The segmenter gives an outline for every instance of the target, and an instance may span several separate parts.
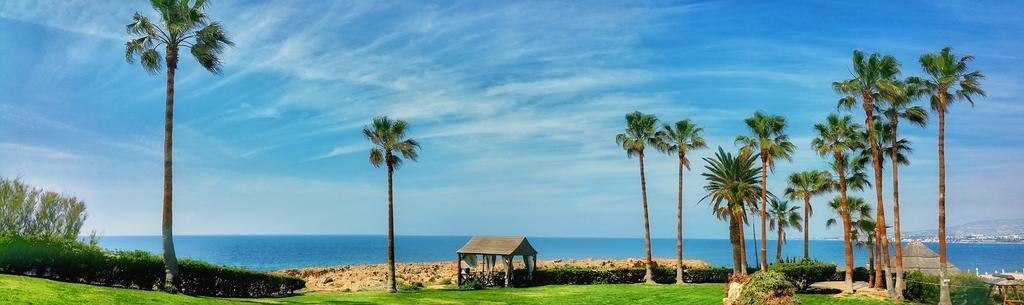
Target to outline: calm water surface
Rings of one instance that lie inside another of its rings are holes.
[[[268,236],[175,236],[175,244],[178,257],[190,257],[214,263],[264,270],[302,267],[373,263],[384,263],[387,239],[383,236],[345,235],[272,235]],[[643,256],[643,240],[639,238],[573,238],[529,237],[530,241],[538,251],[541,259],[618,259]],[[962,269],[987,271],[1024,269],[1024,244],[948,244],[949,260]],[[401,262],[417,262],[454,260],[456,250],[469,240],[469,236],[397,236],[396,241],[396,259]],[[700,259],[715,265],[726,266],[731,265],[731,247],[727,239],[686,239],[684,243],[684,257]],[[118,250],[144,250],[159,254],[161,247],[159,236],[109,236],[101,239],[100,247]],[[825,240],[811,240],[810,245],[811,256],[822,261],[841,264],[843,260],[843,241]],[[652,254],[657,257],[673,257],[675,253],[675,239],[652,239]],[[783,246],[783,257],[802,257],[803,241],[793,240]],[[862,265],[867,263],[867,249],[856,249],[855,254],[856,265]],[[755,242],[747,241],[750,265],[755,265]],[[775,258],[775,242],[769,240],[769,259]],[[937,244],[927,244],[931,248],[937,252]]]

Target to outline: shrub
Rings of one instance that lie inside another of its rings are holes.
[[[807,289],[810,285],[816,282],[827,281],[831,280],[836,272],[836,265],[812,260],[802,260],[804,261],[780,263],[768,266],[768,271],[775,271],[784,274],[786,278],[794,284],[798,290],[802,291]]]
[[[413,283],[406,285],[400,285],[399,288],[400,291],[417,291],[422,289],[425,287],[423,283],[419,282],[413,282]]]
[[[143,251],[128,251],[110,252],[95,246],[72,240],[49,236],[34,236],[6,235],[0,237],[0,272],[47,278],[63,281],[148,290],[156,289],[162,281],[164,274],[162,258]],[[190,259],[184,259],[179,262],[181,281],[181,290],[184,294],[225,297],[261,297],[286,295],[304,287],[304,282],[297,278],[270,274],[239,268],[213,265]]]
[[[988,289],[982,279],[975,275],[968,273],[962,273],[950,277],[950,293],[952,303],[956,305],[983,305],[994,304],[988,294]],[[939,276],[933,275],[924,275],[919,272],[913,272],[906,275],[905,279],[906,283],[906,289],[904,292],[905,299],[923,303],[937,303],[939,298]]]
[[[749,280],[749,275],[741,273],[732,273],[729,278],[730,279],[730,283],[735,283],[744,284],[748,282]]]
[[[785,275],[779,272],[772,271],[756,272],[751,276],[749,281],[745,284],[739,298],[739,305],[797,305],[802,303],[795,297],[795,286],[787,280]]]
[[[869,269],[862,267],[855,267],[854,270],[853,281],[868,281],[870,276]],[[830,279],[833,281],[845,281],[845,270],[836,270],[834,276]]]

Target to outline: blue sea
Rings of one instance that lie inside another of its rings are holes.
[[[262,270],[271,270],[304,267],[384,263],[387,237],[368,235],[233,235],[223,236],[203,235],[199,236],[175,236],[175,245],[178,256],[198,259],[213,263]],[[532,245],[538,250],[540,259],[618,259],[643,256],[643,240],[639,238],[584,238],[528,237]],[[997,244],[949,243],[948,254],[950,262],[962,269],[986,272],[1024,269],[1024,244]],[[456,250],[469,240],[469,236],[397,236],[396,241],[396,259],[400,262],[425,262],[454,260]],[[704,260],[715,266],[731,266],[731,247],[727,239],[686,239],[683,244],[684,258]],[[144,250],[157,254],[161,252],[160,236],[108,236],[101,239],[100,247],[116,250]],[[839,264],[843,262],[843,242],[836,240],[811,240],[810,255],[817,260]],[[675,239],[652,239],[652,249],[654,257],[675,257]],[[792,240],[783,246],[783,257],[802,257],[802,240]],[[866,264],[868,255],[866,249],[855,249],[856,266]],[[756,265],[754,240],[747,240],[750,265]],[[769,240],[769,259],[775,259],[775,241]],[[937,252],[937,244],[927,244],[931,248]]]

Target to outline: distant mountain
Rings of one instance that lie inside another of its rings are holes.
[[[958,225],[950,226],[946,228],[947,241],[954,242],[1024,242],[1024,219],[1005,219],[1001,220],[989,220],[972,222]],[[936,241],[937,230],[922,230],[916,231],[901,232],[904,240]]]

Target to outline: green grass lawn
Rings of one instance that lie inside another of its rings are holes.
[[[720,304],[724,294],[724,286],[715,284],[669,285],[605,285],[551,286],[509,289],[491,289],[472,291],[444,290],[426,290],[390,294],[381,292],[315,293],[292,297],[271,299],[229,299],[185,296],[153,291],[146,291],[75,284],[21,276],[0,275],[0,304],[684,304],[688,305],[709,304]],[[800,295],[804,305],[883,305],[891,303],[860,298],[848,298],[838,299],[829,295]]]

